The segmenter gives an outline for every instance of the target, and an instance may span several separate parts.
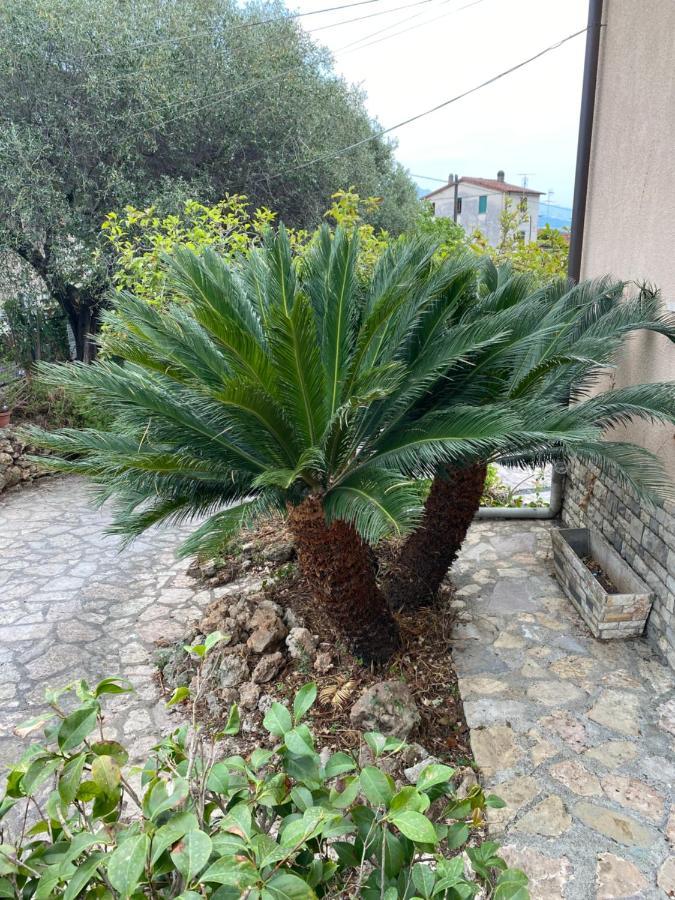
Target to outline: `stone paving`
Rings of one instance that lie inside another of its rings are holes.
[[[675,673],[663,666],[643,639],[600,643],[593,638],[553,578],[549,523],[484,521],[473,526],[453,572],[461,621],[455,630],[453,652],[474,754],[489,788],[506,800],[507,807],[492,814],[490,832],[505,845],[507,860],[529,872],[533,898],[663,898],[675,895],[675,812],[673,805],[675,774]]]
[[[211,598],[210,591],[199,591],[193,579],[184,575],[188,562],[176,562],[174,551],[182,535],[178,529],[153,531],[121,552],[119,540],[103,532],[110,519],[109,511],[94,508],[89,488],[78,478],[51,478],[3,495],[0,501],[0,773],[21,751],[23,744],[11,734],[16,724],[37,713],[42,707],[45,687],[62,685],[76,678],[96,679],[109,675],[124,674],[134,685],[137,693],[113,697],[104,705],[111,715],[109,723],[138,758],[171,724],[153,681],[152,651],[157,638],[177,639],[184,631],[184,622],[197,617]]]

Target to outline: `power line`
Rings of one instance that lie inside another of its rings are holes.
[[[382,0],[356,0],[356,2],[349,3],[303,12],[291,13],[251,22],[246,22],[233,26],[228,26],[228,32],[236,31],[281,21],[287,21],[299,18],[347,9],[384,1]],[[152,47],[169,45],[177,42],[191,40],[211,35],[214,33],[213,29],[205,29],[180,38],[174,37],[161,39],[130,47],[120,48],[113,53],[132,53]],[[108,56],[113,55],[110,51],[100,51],[90,56]]]
[[[327,159],[333,159],[402,127],[419,120],[452,104],[490,85],[533,62],[550,52],[559,48],[571,40],[585,33],[589,29],[585,27],[565,37],[556,43],[545,48],[532,56],[486,80],[478,85],[463,92],[433,107],[377,132],[337,151],[324,154],[275,174],[267,177],[274,179],[284,176],[291,172],[305,168]]]
[[[366,43],[361,42],[368,39],[366,38],[353,42],[345,47],[340,48],[339,52],[347,50],[352,52],[367,48],[381,42],[407,33],[417,28],[422,27],[466,9],[484,2],[484,0],[472,0],[474,1],[460,7],[454,8],[440,15],[394,33]],[[371,34],[370,37],[381,33],[389,29],[419,16],[419,13],[377,31]],[[350,49],[354,46],[354,50]]]
[[[307,30],[307,34],[313,34],[317,32],[368,19],[394,13],[404,9],[411,8],[427,4],[435,0],[417,0],[417,2],[407,3],[400,6],[385,10],[381,10],[376,12],[361,16],[326,24],[312,29]],[[448,0],[443,1],[448,3]]]

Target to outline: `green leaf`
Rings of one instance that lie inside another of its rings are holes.
[[[101,756],[112,756],[120,766],[125,765],[129,758],[128,753],[124,747],[118,741],[100,741],[91,745],[91,751],[95,754]]]
[[[316,894],[312,888],[296,875],[286,872],[279,872],[272,877],[266,884],[267,889],[275,900],[316,900]]]
[[[178,686],[173,692],[170,698],[166,703],[167,707],[170,707],[178,704],[190,697],[190,689],[186,686]]]
[[[255,884],[259,879],[258,870],[250,860],[235,859],[231,856],[227,856],[215,861],[200,877],[201,882],[212,882],[224,885],[230,885],[243,890]]]
[[[144,872],[145,863],[149,845],[149,837],[143,833],[127,837],[113,852],[109,858],[107,869],[108,878],[113,887],[121,896],[124,900],[133,894]]]
[[[152,838],[152,854],[151,861],[153,865],[168,847],[174,844],[190,831],[198,829],[198,821],[196,815],[191,812],[179,812],[173,816],[155,832]]]
[[[98,697],[104,694],[117,694],[133,692],[133,687],[128,680],[117,677],[110,677],[104,679],[98,683],[94,691],[94,696]]]
[[[435,880],[435,875],[428,865],[417,863],[412,867],[412,874],[413,882],[420,895],[424,898],[432,898]]]
[[[386,744],[386,739],[385,735],[375,732],[366,732],[363,736],[366,743],[376,758],[383,752]]]
[[[300,688],[295,697],[293,703],[293,719],[296,724],[303,718],[315,702],[317,694],[317,683],[311,682]]]
[[[279,737],[283,737],[292,727],[291,716],[287,708],[275,701],[265,715],[263,722],[264,727],[272,734]]]
[[[95,784],[104,792],[108,794],[112,794],[121,782],[121,773],[119,765],[113,757],[104,755],[100,755],[95,757],[92,762],[91,771],[91,777]]]
[[[313,739],[311,733],[306,725],[301,725],[288,731],[284,736],[284,742],[288,750],[297,756],[301,756],[314,755],[315,752]]]
[[[448,828],[447,841],[448,849],[457,849],[467,842],[470,834],[470,829],[464,822],[457,822]]]
[[[226,635],[218,630],[213,632],[206,636],[204,643],[205,649],[207,654],[216,644],[225,639]]]
[[[54,758],[47,758],[41,757],[34,760],[29,766],[27,770],[21,779],[21,788],[26,795],[31,795],[61,766],[61,761],[58,757]]]
[[[331,790],[329,800],[330,798],[331,805],[339,809],[343,809],[352,805],[355,801],[358,795],[361,785],[360,780],[358,776],[353,776],[345,779],[345,786],[342,792],[338,793],[336,789]]]
[[[83,772],[87,757],[86,753],[82,753],[67,762],[64,767],[58,782],[58,791],[62,801],[66,805],[72,803],[76,796],[81,782]]]
[[[226,724],[223,730],[224,735],[235,735],[239,733],[240,727],[240,717],[239,710],[236,704],[232,704],[230,710]]]
[[[96,871],[99,865],[105,862],[106,853],[98,851],[94,851],[82,862],[78,863],[75,872],[71,875],[69,879],[63,895],[63,900],[74,900],[96,875]]]
[[[250,761],[252,768],[256,771],[266,765],[274,755],[273,751],[261,748],[257,748],[250,754]]]
[[[394,793],[394,782],[392,778],[375,767],[369,766],[362,770],[360,777],[361,789],[368,800],[375,806],[387,806],[392,798]]]
[[[206,865],[212,852],[212,842],[208,834],[199,830],[189,830],[170,853],[176,867],[183,877],[186,884],[190,883],[193,879]]]
[[[522,871],[518,869],[508,869],[501,873],[496,884],[493,896],[494,900],[529,900],[530,895],[527,887],[529,880],[526,874]]]
[[[420,813],[412,810],[402,810],[404,811],[392,813],[389,818],[403,834],[415,843],[435,844],[439,841],[434,827],[430,820]]]
[[[158,779],[147,791],[143,801],[144,809],[149,818],[156,819],[163,813],[173,808],[183,802],[189,794],[189,786],[187,780],[178,777],[172,782],[173,791],[169,795],[166,782]]]
[[[389,807],[390,812],[406,810],[413,810],[422,813],[429,809],[430,801],[428,796],[419,792],[415,786],[406,786],[396,793],[391,800]]]
[[[498,796],[493,794],[485,796],[485,805],[488,807],[498,809],[505,808],[506,804],[504,800]]]
[[[58,731],[57,741],[60,750],[65,753],[80,745],[85,738],[93,731],[96,725],[100,707],[98,703],[94,702],[81,706],[63,720]]]
[[[346,773],[352,771],[356,768],[356,764],[353,758],[347,753],[339,751],[331,756],[326,763],[324,770],[326,778],[332,778]]]
[[[224,762],[217,762],[211,769],[208,775],[207,782],[207,789],[220,794],[227,794],[229,785],[229,768]]]
[[[449,782],[454,777],[455,770],[448,766],[437,764],[431,764],[422,770],[417,780],[416,785],[417,789],[421,791],[426,791],[436,785]]]

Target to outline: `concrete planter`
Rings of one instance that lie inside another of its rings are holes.
[[[642,634],[652,605],[652,595],[647,585],[637,576],[626,562],[596,530],[584,528],[562,528],[551,532],[555,570],[561,586],[596,638],[605,639],[622,638]],[[600,565],[619,593],[609,594],[591,573],[583,562],[581,557],[591,557]]]

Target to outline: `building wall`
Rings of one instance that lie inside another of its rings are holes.
[[[486,236],[489,243],[496,247],[500,236],[500,217],[504,207],[505,198],[509,196],[514,207],[520,202],[521,194],[510,195],[465,183],[458,186],[458,197],[462,202],[461,212],[458,216],[458,222],[468,234],[478,229]],[[528,217],[521,227],[525,241],[535,241],[538,231],[539,197],[535,195],[525,195],[528,207]],[[453,218],[454,186],[449,186],[433,197],[435,216]],[[487,213],[479,214],[479,197],[487,195]]]
[[[675,67],[673,60],[675,25],[675,3],[671,0],[605,0],[596,104],[582,268],[582,278],[610,274],[629,281],[647,281],[660,288],[665,306],[675,311]],[[570,524],[593,524],[600,528],[654,590],[655,604],[646,633],[675,666],[675,504],[664,503],[657,511],[642,510],[633,496],[592,470],[574,466],[566,489],[564,517]],[[606,377],[602,388],[675,379],[675,347],[662,336],[643,333],[632,336],[611,373]],[[658,454],[675,483],[675,427],[641,423],[613,430],[612,437],[638,443]]]

